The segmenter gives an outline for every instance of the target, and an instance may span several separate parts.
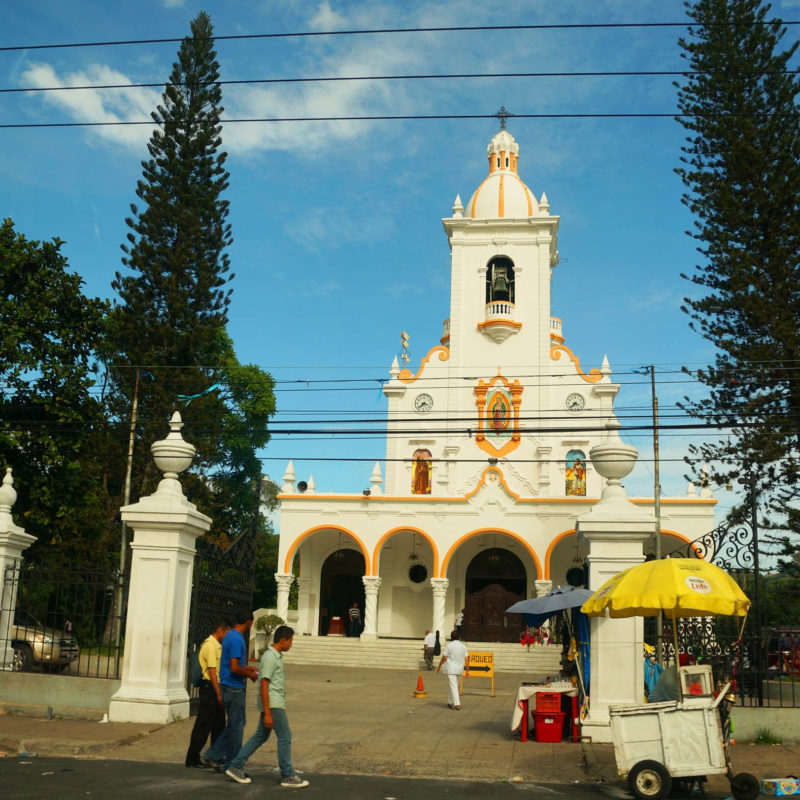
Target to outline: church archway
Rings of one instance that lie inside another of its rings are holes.
[[[512,604],[527,597],[527,574],[524,564],[518,556],[506,548],[492,547],[483,550],[472,558],[467,568],[465,578],[465,597],[463,635],[467,641],[517,642],[523,619],[518,615],[506,615],[505,610]]]
[[[362,623],[365,606],[365,592],[362,578],[365,574],[366,563],[363,554],[353,549],[340,548],[329,555],[323,563],[320,576],[319,635],[323,636],[332,633],[347,634],[347,613],[353,602],[357,602],[360,610]]]

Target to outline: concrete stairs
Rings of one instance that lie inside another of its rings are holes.
[[[292,650],[285,656],[289,663],[388,669],[402,669],[425,670],[422,655],[422,641],[402,639],[380,639],[375,642],[362,642],[357,638],[335,637],[294,636]],[[519,644],[509,643],[479,643],[465,642],[470,652],[494,652],[495,673],[523,673],[531,679],[538,679],[550,676],[559,676],[561,645],[532,645],[529,649]],[[438,666],[439,658],[434,658],[434,665]]]

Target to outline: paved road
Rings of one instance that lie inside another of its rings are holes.
[[[239,786],[221,775],[165,763],[28,757],[0,759],[0,793],[4,800],[98,798],[113,800],[170,797],[190,797],[194,800],[207,798],[234,797],[244,800],[264,797],[266,793],[291,797],[318,798],[326,800],[441,800],[445,798],[479,800],[533,799],[552,800],[631,800],[621,786],[601,783],[591,784],[562,785],[492,781],[483,782],[374,776],[304,774],[312,782],[309,787],[297,790],[280,788],[276,770],[255,767],[250,770],[253,783]],[[711,792],[706,794],[707,800],[717,800],[730,795]]]

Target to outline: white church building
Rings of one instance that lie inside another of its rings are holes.
[[[587,369],[568,346],[567,329],[551,310],[551,283],[558,264],[558,216],[551,213],[545,193],[538,199],[518,175],[519,145],[504,127],[488,144],[488,173],[465,206],[457,196],[450,216],[442,220],[451,254],[450,312],[441,338],[411,370],[394,360],[383,390],[388,402],[385,469],[376,464],[370,479],[371,489],[350,494],[317,493],[312,481],[298,481],[290,461],[280,492],[280,538],[278,572],[278,613],[286,619],[290,585],[298,581],[298,634],[323,635],[340,632],[339,621],[355,600],[365,612],[362,639],[420,637],[429,628],[448,635],[457,613],[464,608],[464,637],[471,642],[519,640],[521,619],[503,613],[516,600],[546,593],[554,584],[583,583],[586,547],[576,534],[576,520],[599,501],[603,482],[587,455],[601,440],[619,391],[607,359],[597,368]],[[661,497],[662,548],[665,553],[712,530],[715,501],[707,490],[697,495],[691,483],[684,497]],[[654,500],[648,496],[631,500],[652,515]]]

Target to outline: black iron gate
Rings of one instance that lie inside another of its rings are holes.
[[[250,611],[254,589],[256,541],[259,528],[260,484],[259,480],[256,492],[256,511],[251,527],[237,536],[229,547],[224,548],[203,539],[197,540],[194,566],[188,641],[187,663],[192,654],[213,631],[219,618],[232,619],[239,610]],[[190,712],[193,716],[197,713],[198,689],[188,684],[190,671],[187,666],[187,687],[190,697]]]
[[[800,575],[779,571],[762,570],[760,559],[756,484],[751,478],[748,482],[747,512],[732,521],[727,521],[706,535],[672,552],[666,556],[703,558],[722,568],[734,578],[753,603],[739,641],[738,635],[741,619],[729,617],[690,618],[677,620],[680,655],[711,665],[717,680],[735,679],[738,702],[743,705],[800,707]],[[671,621],[665,620],[664,649],[673,656]]]

